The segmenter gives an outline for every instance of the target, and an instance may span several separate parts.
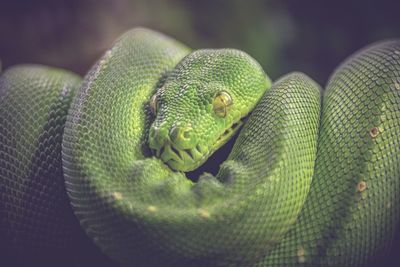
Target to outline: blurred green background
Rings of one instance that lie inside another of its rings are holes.
[[[0,57],[5,67],[19,63],[39,63],[66,68],[83,75],[106,48],[110,47],[115,39],[125,31],[135,26],[143,26],[158,30],[174,37],[195,49],[227,47],[236,48],[246,51],[260,62],[272,79],[294,70],[303,71],[323,85],[336,66],[351,53],[367,44],[378,40],[400,36],[400,5],[393,1],[281,1],[275,0],[263,1],[215,0],[211,1],[189,0],[154,1],[138,0],[94,0],[90,1],[68,0],[63,1],[39,0],[35,1],[19,0],[2,0],[0,7]]]

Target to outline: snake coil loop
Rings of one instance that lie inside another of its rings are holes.
[[[60,261],[72,267],[71,254],[82,256],[90,250],[93,257],[98,257],[86,235],[106,254],[126,266],[358,266],[381,259],[389,247],[399,221],[400,167],[400,40],[391,40],[371,45],[349,57],[333,73],[324,91],[310,78],[299,72],[289,73],[272,84],[258,63],[244,52],[232,49],[190,51],[187,47],[164,35],[145,29],[137,29],[124,33],[90,70],[82,82],[79,77],[66,71],[35,65],[16,66],[3,72],[0,81],[0,250],[20,264],[39,262],[44,266],[60,266]],[[200,176],[197,183],[187,179],[184,172],[196,168],[237,133],[237,139],[231,151],[215,176],[207,173]]]

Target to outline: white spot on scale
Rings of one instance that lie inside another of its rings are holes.
[[[112,194],[113,196],[116,200],[121,200],[123,198],[122,193],[118,192],[115,192]]]
[[[300,263],[304,263],[306,259],[305,256],[305,251],[303,247],[299,247],[298,251],[297,252],[298,262]]]

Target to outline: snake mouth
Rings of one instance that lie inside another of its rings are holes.
[[[195,169],[199,165],[198,162],[202,162],[206,158],[208,153],[207,148],[197,145],[195,147],[188,149],[181,149],[177,147],[172,142],[167,142],[161,149],[156,151],[156,156],[160,158],[165,163],[173,169],[175,170],[182,171],[186,172]]]
[[[208,147],[200,144],[197,144],[193,147],[186,149],[182,149],[178,147],[172,142],[168,141],[159,149],[155,150],[155,155],[159,158],[171,168],[178,171],[188,172],[193,170],[200,166],[205,162],[206,162],[210,155],[220,148],[223,145],[238,131],[243,124],[243,120],[239,120],[233,124],[222,133],[212,146]]]
[[[223,145],[240,129],[243,124],[243,120],[241,119],[236,122],[232,124],[232,126],[226,129],[222,135],[220,135],[220,136],[215,143],[214,148],[211,153],[212,153]]]

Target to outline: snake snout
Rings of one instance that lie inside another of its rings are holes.
[[[175,170],[186,171],[193,169],[196,164],[203,156],[196,141],[197,139],[191,126],[174,125],[169,131],[165,128],[152,126],[149,133],[149,145],[155,155]]]

